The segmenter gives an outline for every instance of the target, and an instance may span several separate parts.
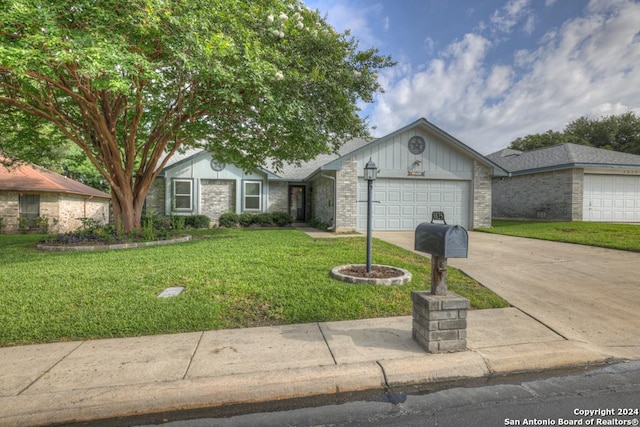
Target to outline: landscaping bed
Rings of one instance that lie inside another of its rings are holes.
[[[30,235],[0,235],[0,346],[47,342],[146,335],[229,328],[410,315],[412,307],[410,295],[412,290],[430,289],[430,264],[426,258],[374,238],[373,261],[383,265],[391,265],[411,271],[413,278],[409,284],[393,287],[355,286],[332,279],[329,273],[334,266],[362,262],[365,257],[366,240],[362,237],[335,239],[313,239],[296,229],[215,229],[188,231],[193,240],[181,244],[102,252],[40,252],[35,245],[44,236]],[[508,303],[460,272],[450,268],[449,289],[470,299],[473,308],[505,307]],[[185,290],[175,298],[156,298],[165,288],[182,286]]]

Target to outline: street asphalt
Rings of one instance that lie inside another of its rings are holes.
[[[616,360],[640,360],[640,316],[636,315],[640,300],[640,254],[471,232],[468,259],[450,259],[448,264],[468,274],[509,301],[513,307],[503,309],[475,310],[468,312],[468,351],[431,355],[420,348],[411,338],[412,320],[411,316],[177,334],[35,345],[0,348],[0,426],[29,426],[68,423],[171,411],[244,404],[408,386],[470,380],[494,376],[604,364]],[[413,232],[377,233],[373,236],[412,250]],[[314,238],[326,238],[331,234],[302,229]]]

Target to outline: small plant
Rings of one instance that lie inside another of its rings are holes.
[[[4,218],[2,217],[0,217],[0,234],[2,234],[4,233],[5,225]]]
[[[185,226],[185,218],[181,216],[172,216],[171,219],[173,230],[177,231],[181,231],[184,230]]]
[[[39,216],[34,219],[33,224],[33,228],[36,232],[44,234],[47,234],[49,231],[49,221],[48,217],[44,216]]]
[[[83,230],[92,231],[102,226],[99,222],[92,218],[88,218],[82,217],[84,218],[77,218],[78,221],[82,224],[82,228]]]
[[[23,217],[19,217],[18,220],[18,229],[19,233],[23,234],[27,234],[30,229],[31,219],[29,218]]]

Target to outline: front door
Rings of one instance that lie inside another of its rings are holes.
[[[294,221],[306,221],[306,212],[305,210],[306,202],[305,198],[306,194],[305,190],[305,186],[295,185],[291,185],[289,188],[289,214],[293,217]]]

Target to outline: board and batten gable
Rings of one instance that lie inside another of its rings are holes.
[[[393,136],[389,140],[379,144],[364,147],[356,155],[358,176],[362,178],[366,164],[370,159],[377,165],[379,178],[434,179],[471,180],[473,173],[473,160],[468,156],[440,139],[436,135],[430,134],[421,128],[414,128]],[[425,144],[425,150],[419,154],[412,154],[408,148],[408,141],[415,136],[423,137]],[[416,175],[410,176],[408,172],[412,172]],[[424,176],[419,174],[424,172]]]

